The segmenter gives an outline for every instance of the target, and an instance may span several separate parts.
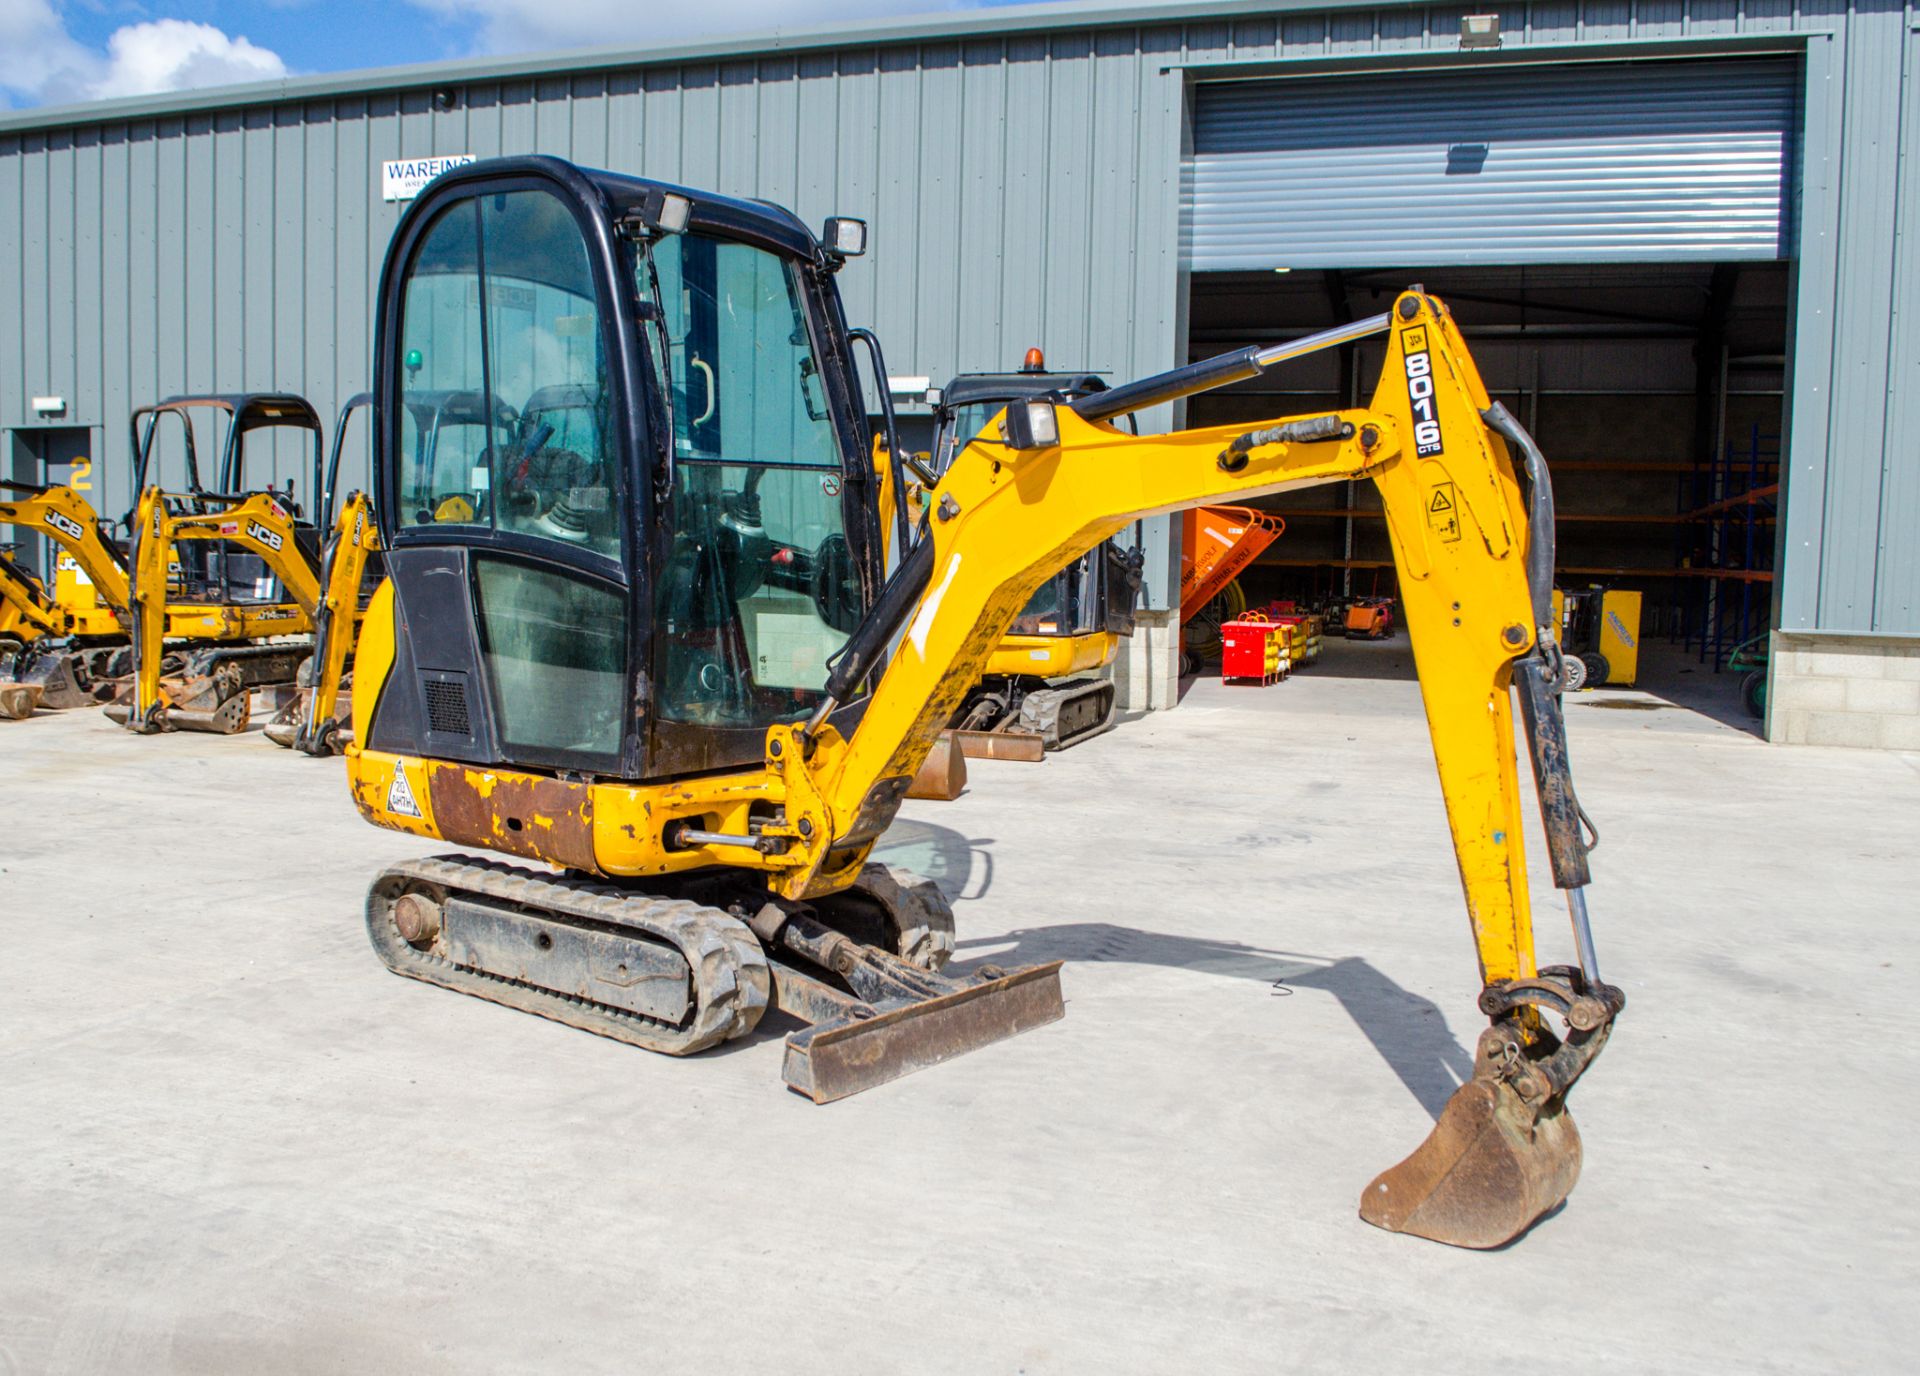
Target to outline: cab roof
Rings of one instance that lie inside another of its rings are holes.
[[[941,406],[951,408],[983,402],[1005,402],[1018,398],[1036,397],[1057,391],[1069,398],[1106,390],[1107,384],[1099,375],[1091,373],[1016,372],[1012,373],[976,373],[956,375],[941,391]]]
[[[286,426],[320,431],[323,425],[312,404],[298,394],[269,392],[237,392],[176,395],[134,410],[134,418],[166,412],[184,414],[195,409],[218,409],[229,413],[235,433],[272,426]]]

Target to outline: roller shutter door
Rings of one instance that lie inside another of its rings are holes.
[[[1381,74],[1200,84],[1195,93],[1192,154],[1183,170],[1182,250],[1192,270],[1760,259],[1790,256],[1794,132],[1798,127],[1798,64],[1785,58],[1490,67],[1471,72]]]

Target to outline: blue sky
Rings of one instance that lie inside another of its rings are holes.
[[[0,108],[55,104],[275,78],[286,75],[394,65],[486,54],[507,54],[606,44],[631,45],[1011,3],[1003,0],[374,0],[0,0],[0,48],[9,58],[0,68]]]

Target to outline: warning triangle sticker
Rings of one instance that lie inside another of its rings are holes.
[[[387,797],[386,810],[394,814],[419,818],[423,815],[416,801],[403,769],[396,769]]]
[[[1429,512],[1442,512],[1452,509],[1453,503],[1443,490],[1436,490],[1429,507]]]

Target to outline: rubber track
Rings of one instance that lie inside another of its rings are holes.
[[[463,856],[443,856],[403,862],[385,869],[369,889],[366,912],[369,935],[376,952],[392,971],[664,1054],[688,1055],[751,1032],[769,1003],[771,978],[760,942],[745,925],[724,912],[687,901],[624,892],[606,885],[571,882],[493,861]],[[524,907],[564,921],[573,918],[624,930],[678,950],[693,975],[690,1018],[676,1025],[527,983],[462,967],[440,955],[418,950],[402,939],[391,917],[392,900],[414,885],[431,885],[451,896],[466,895]]]
[[[1041,689],[1029,697],[1044,693],[1059,699],[1055,718],[1056,722],[1076,710],[1087,698],[1103,699],[1104,706],[1098,717],[1075,731],[1058,733],[1057,740],[1045,742],[1047,750],[1062,750],[1099,735],[1113,728],[1116,717],[1114,709],[1116,690],[1112,681],[1098,680],[1070,687]]]

